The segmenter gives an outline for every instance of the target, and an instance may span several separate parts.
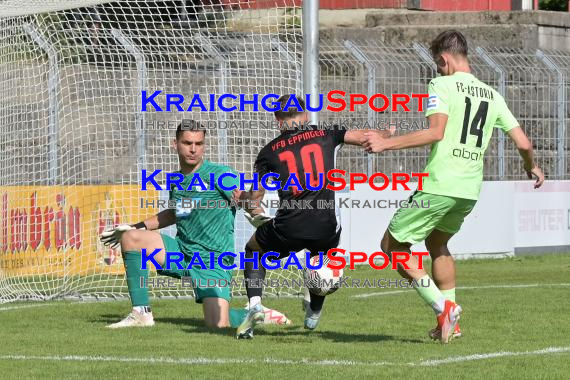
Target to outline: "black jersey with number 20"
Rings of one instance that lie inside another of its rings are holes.
[[[327,189],[326,173],[335,168],[335,155],[337,147],[344,142],[345,130],[333,129],[319,129],[314,126],[301,130],[287,130],[269,143],[260,151],[254,165],[254,172],[258,173],[260,178],[268,173],[275,173],[279,175],[278,180],[282,182],[278,193],[281,206],[275,216],[274,225],[277,230],[286,237],[300,239],[319,239],[326,238],[337,232],[340,227],[336,214],[335,207],[318,207],[318,205],[331,204],[335,198],[334,191]],[[295,173],[303,189],[292,186],[286,191],[282,189],[291,173]],[[319,190],[306,190],[306,173],[310,173],[310,184],[314,187],[319,186],[319,181],[323,184]],[[302,208],[308,204],[312,209]],[[322,173],[320,181],[318,173]]]

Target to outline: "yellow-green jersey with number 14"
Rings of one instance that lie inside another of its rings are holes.
[[[496,91],[469,73],[463,72],[458,72],[452,75],[437,77],[430,82],[428,89],[429,95],[425,113],[426,117],[433,114],[440,113],[448,115],[444,138],[440,141],[433,144],[431,148],[431,153],[425,170],[430,176],[423,181],[423,191],[427,193],[477,200],[479,196],[483,175],[483,159],[494,129],[499,128],[506,132],[520,125],[508,108],[503,97]]]

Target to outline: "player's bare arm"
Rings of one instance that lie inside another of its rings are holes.
[[[383,138],[387,138],[391,136],[395,133],[395,130],[385,129],[387,130],[372,130],[364,129],[362,130],[348,130],[344,136],[344,143],[351,145],[362,146],[366,140],[365,136],[367,132],[372,132],[378,135]]]
[[[176,223],[176,217],[174,209],[166,209],[151,217],[143,221],[144,225],[147,230],[154,230],[161,229],[167,227]]]
[[[242,191],[238,189],[234,189],[232,193],[232,198],[235,202],[239,202],[245,206],[244,209],[246,211],[251,215],[256,215],[264,212],[264,209],[261,207],[260,202],[265,195],[265,190],[260,181],[257,186],[259,190],[254,190],[253,187],[248,191]],[[249,206],[253,206],[256,205],[259,207],[247,207]]]
[[[374,131],[366,132],[364,135],[365,140],[363,146],[368,153],[380,153],[387,150],[394,150],[418,147],[426,145],[430,145],[443,139],[448,118],[447,114],[437,113],[427,117],[429,129],[417,131],[398,136],[387,138]]]
[[[544,175],[539,166],[534,163],[533,150],[532,144],[520,126],[507,131],[509,137],[515,144],[524,162],[524,169],[526,172],[529,179],[536,178],[534,186],[535,189],[541,187],[545,180]]]
[[[245,216],[252,225],[257,228],[271,219],[271,217],[265,213],[265,211],[261,205],[261,202],[265,194],[265,189],[259,181],[258,186],[258,190],[251,189],[248,191],[242,191],[236,188],[232,193],[232,199],[242,205],[243,205],[246,212]]]

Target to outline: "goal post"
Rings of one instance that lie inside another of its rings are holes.
[[[140,191],[141,168],[171,172],[178,170],[178,159],[171,146],[176,120],[193,119],[203,123],[254,121],[246,128],[208,129],[206,158],[228,165],[250,177],[257,151],[278,134],[276,130],[264,128],[260,123],[273,116],[265,112],[171,112],[141,111],[141,90],[162,90],[157,99],[167,93],[182,94],[186,100],[199,93],[204,99],[210,94],[281,94],[302,92],[303,39],[300,2],[295,0],[254,1],[240,0],[194,1],[102,1],[10,0],[0,2],[0,258],[0,303],[18,300],[66,298],[120,298],[128,296],[121,253],[102,246],[97,237],[103,230],[122,223],[134,223],[159,211],[157,200],[167,197],[165,192]],[[242,250],[253,231],[240,210],[236,218],[236,251]],[[150,289],[154,297],[192,297],[192,288]],[[303,277],[297,269],[267,272],[271,276],[291,279]],[[267,295],[298,295],[302,290],[298,288],[268,288]],[[234,295],[244,295],[244,289],[234,287]]]

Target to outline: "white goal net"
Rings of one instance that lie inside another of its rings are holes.
[[[100,231],[122,223],[136,223],[160,210],[140,207],[140,200],[159,199],[167,194],[140,191],[141,168],[171,172],[178,170],[178,159],[171,146],[176,120],[193,119],[205,123],[209,121],[266,121],[272,116],[266,112],[155,112],[153,108],[141,113],[141,90],[162,91],[156,102],[164,104],[164,93],[179,94],[190,100],[195,93],[208,100],[208,94],[244,94],[250,99],[253,94],[287,94],[300,92],[302,40],[300,9],[293,6],[294,0],[254,1],[241,0],[115,1],[0,1],[0,303],[23,299],[82,298],[119,298],[128,296],[121,254],[102,246],[98,239]],[[275,129],[252,128],[209,129],[207,136],[207,158],[230,166],[249,175],[258,150],[275,136]],[[236,250],[242,250],[253,230],[239,211],[236,220]],[[192,289],[151,289],[153,296],[192,296]],[[266,289],[270,295],[298,294],[299,288]],[[271,273],[282,278],[300,278],[299,272],[295,270]],[[243,294],[244,289],[234,289],[234,295]]]

